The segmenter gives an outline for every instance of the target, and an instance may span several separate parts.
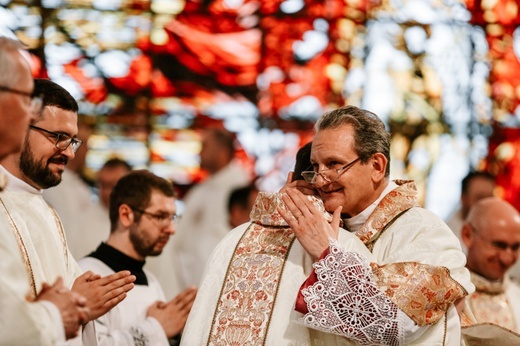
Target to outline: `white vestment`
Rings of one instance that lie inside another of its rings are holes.
[[[166,247],[171,247],[173,251],[166,250],[162,256],[170,253],[174,258],[171,265],[177,272],[179,287],[180,291],[192,285],[199,286],[205,265],[212,251],[223,237],[228,233],[231,228],[228,221],[227,205],[230,192],[235,188],[246,185],[249,181],[247,173],[237,164],[232,163],[227,166],[190,190],[185,199],[185,209],[176,228],[176,234]]]
[[[145,273],[148,280],[148,285],[135,285],[133,289],[127,293],[126,298],[115,307],[95,321],[98,338],[98,344],[103,346],[114,345],[127,346],[131,345],[140,346],[168,346],[169,343],[162,327],[155,318],[146,316],[147,311],[150,306],[157,301],[165,301],[164,294],[156,278],[150,272],[145,270]],[[90,270],[103,276],[110,275],[114,273],[112,269],[104,263],[98,259],[90,257],[86,257],[78,261],[81,268],[86,271]]]
[[[415,206],[394,220],[384,217],[385,213],[395,215],[396,200],[388,205],[380,200],[392,191],[389,187],[374,205],[367,208],[366,216],[363,212],[353,222],[365,226],[355,233],[357,240],[365,241],[366,247],[352,240],[354,233],[340,232],[339,243],[343,253],[364,257],[365,270],[359,282],[368,282],[372,277],[371,270],[380,269],[379,281],[371,287],[379,286],[380,292],[390,293],[395,287],[390,285],[383,287],[385,283],[396,283],[395,276],[400,279],[399,275],[384,277],[385,266],[405,262],[411,264],[412,272],[416,269],[419,277],[426,280],[420,281],[422,288],[426,283],[436,281],[427,276],[430,271],[440,278],[439,285],[444,291],[432,284],[432,293],[449,294],[455,298],[473,290],[468,271],[464,268],[465,258],[456,239],[446,225],[436,215]],[[338,331],[320,332],[313,328],[326,331],[328,326],[306,328],[296,322],[301,315],[294,311],[295,294],[312,268],[312,260],[302,249],[298,242],[294,242],[289,251],[279,286],[275,303],[269,323],[266,345],[324,345],[347,344],[351,342],[345,338],[332,334]],[[229,292],[225,286],[234,284],[229,278],[224,282],[228,270],[237,264],[229,262],[241,247],[236,246],[248,226],[243,225],[234,230],[220,243],[208,263],[204,279],[189,317],[182,340],[184,345],[206,344],[209,335],[228,332],[229,328],[218,330],[220,325],[226,325],[225,315],[212,316],[208,311],[215,311],[221,292]],[[460,322],[455,308],[451,303],[446,306],[435,306],[433,313],[434,321],[427,308],[428,299],[417,295],[419,307],[407,308],[406,295],[401,302],[385,302],[385,307],[393,306],[395,313],[393,317],[401,333],[396,332],[396,342],[421,345],[460,345]],[[409,183],[400,188],[403,192],[392,192],[391,196],[408,201],[415,201],[415,188],[409,187]],[[398,283],[400,293],[411,293],[418,283],[402,281]],[[362,294],[358,294],[360,301],[371,299]],[[252,264],[243,263],[245,273]],[[345,244],[345,236],[351,237],[350,244]],[[305,321],[309,321],[312,314],[306,314]],[[414,323],[416,319],[421,321],[421,326]],[[444,295],[440,295],[440,302],[444,302]],[[380,302],[383,297],[373,298]],[[373,211],[374,217],[367,219]],[[367,254],[367,247],[373,250]],[[370,268],[368,262],[375,265]]]
[[[63,224],[67,240],[68,247],[72,255],[75,259],[79,259],[87,255],[95,249],[99,243],[108,238],[110,231],[110,224],[108,212],[101,204],[93,200],[93,196],[90,187],[75,172],[65,169],[62,176],[61,184],[43,191],[43,197],[58,213]]]
[[[34,298],[41,290],[43,283],[54,283],[58,277],[63,277],[65,287],[71,288],[76,278],[82,274],[81,270],[68,250],[65,236],[61,222],[56,212],[43,199],[41,190],[37,190],[11,174],[0,165],[0,170],[8,176],[9,183],[4,193],[0,195],[2,202],[0,206],[0,218],[3,225],[10,225],[9,230],[15,235],[20,253],[26,268],[25,273],[31,288],[29,295]],[[92,323],[88,323],[83,329],[82,338],[84,343],[90,345],[96,345],[95,330]],[[69,341],[69,344],[81,344],[81,337]]]
[[[21,258],[16,239],[6,218],[0,216],[0,336],[0,345],[5,346],[17,345],[22,346],[31,346],[35,345],[50,346],[65,340],[64,331],[60,313],[56,306],[49,301],[35,302],[27,302],[26,296],[30,291],[26,268]],[[4,214],[5,210],[0,206],[0,215]],[[0,192],[0,198],[4,194]]]

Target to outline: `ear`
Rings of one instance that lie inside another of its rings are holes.
[[[466,223],[465,222],[461,230],[461,239],[464,245],[468,248],[471,246],[473,239],[473,233],[470,225]]]
[[[385,177],[386,168],[388,164],[388,161],[384,154],[380,153],[374,153],[369,162],[369,164],[372,168],[372,172],[371,177],[374,182],[378,182],[382,181]]]
[[[134,213],[132,209],[126,204],[122,204],[119,208],[119,222],[125,227],[129,227],[134,221]]]

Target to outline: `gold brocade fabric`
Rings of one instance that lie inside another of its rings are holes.
[[[412,207],[418,207],[419,205],[416,199],[417,191],[413,181],[397,180],[394,182],[399,185],[398,187],[387,194],[380,202],[372,214],[368,218],[367,220],[356,233],[356,236],[371,250],[375,242],[384,230],[386,228],[401,214]]]
[[[512,330],[515,330],[515,323],[511,307],[505,293],[504,287],[507,283],[505,282],[489,281],[482,277],[472,272],[471,273],[471,279],[477,290],[467,298],[472,312],[478,323],[482,323],[486,322],[493,323]]]
[[[380,266],[374,263],[371,263],[372,272],[376,283],[379,289],[416,323],[420,326],[431,324],[439,321],[451,305],[458,299],[466,295],[465,291],[456,281],[452,279],[447,268],[414,262],[403,262]]]
[[[237,245],[230,261],[213,319],[207,345],[264,345],[274,305],[276,301],[278,289],[287,256],[295,238],[294,234],[277,211],[278,207],[285,208],[280,195],[276,193],[272,194],[260,192],[251,213],[252,222]],[[325,212],[321,201],[314,197],[309,196],[317,207],[322,210],[327,219],[331,221],[331,216]]]

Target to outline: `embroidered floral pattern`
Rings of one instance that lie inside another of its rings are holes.
[[[376,241],[385,227],[400,214],[413,207],[418,207],[419,205],[416,199],[417,191],[413,181],[397,180],[394,182],[400,185],[389,193],[382,199],[377,207],[364,224],[356,233],[357,237],[370,248],[372,243]]]
[[[252,223],[246,231],[239,242],[230,261],[214,316],[207,345],[263,345],[266,338],[271,316],[286,258],[295,237],[293,233],[277,211],[277,207],[286,208],[279,194],[260,193],[251,212]],[[330,215],[324,211],[323,205],[320,200],[314,197],[309,197],[320,210],[331,220]]]
[[[466,298],[473,314],[478,323],[483,323],[487,322],[496,324],[509,329],[514,330],[516,328],[514,319],[509,302],[505,293],[504,286],[508,284],[508,281],[500,282],[491,282],[480,276],[472,272],[471,273],[471,281],[475,284],[476,290],[473,294]]]
[[[368,261],[356,253],[343,251],[336,245],[332,244],[328,255],[314,265],[318,281],[309,287],[302,290],[309,312],[303,317],[303,323],[309,327],[343,336],[364,345],[398,345],[403,333],[399,325],[398,312],[398,307],[380,290],[372,279],[372,273]]]
[[[371,263],[372,272],[376,283],[379,289],[416,323],[420,326],[435,323],[440,320],[451,305],[458,299],[466,295],[465,290],[461,287],[459,283],[452,279],[447,268],[414,262],[402,262],[380,266],[374,263]]]
[[[146,346],[149,344],[149,340],[145,334],[140,328],[136,327],[131,327],[129,332],[130,332],[134,341],[134,345],[137,346]]]

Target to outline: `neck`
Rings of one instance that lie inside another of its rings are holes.
[[[107,244],[128,256],[136,260],[140,261],[144,261],[145,259],[144,257],[137,253],[128,236],[128,232],[131,230],[123,231],[125,230],[117,230],[112,232],[109,237],[106,243]]]
[[[34,188],[39,190],[42,188],[34,182],[21,171],[20,166],[20,154],[14,154],[5,158],[0,164],[11,174],[24,182]]]

